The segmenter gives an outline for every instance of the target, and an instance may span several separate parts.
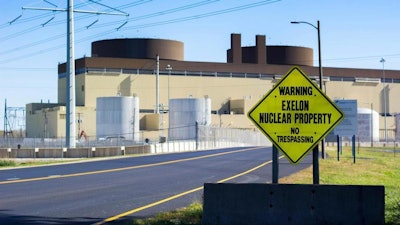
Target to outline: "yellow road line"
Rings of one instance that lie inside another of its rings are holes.
[[[9,184],[27,182],[46,180],[64,178],[81,176],[99,174],[106,173],[123,171],[128,170],[142,168],[157,166],[170,164],[182,162],[195,160],[207,158],[224,155],[229,154],[238,153],[247,151],[256,150],[265,147],[254,147],[250,148],[247,148],[239,150],[220,153],[213,154],[209,155],[194,157],[193,158],[181,159],[156,163],[142,165],[126,167],[111,169],[94,171],[70,174],[55,176],[50,176],[33,178],[23,179],[14,180],[0,181],[0,185],[5,184]]]
[[[203,186],[201,186],[178,194],[161,200],[144,206],[134,209],[131,210],[114,216],[106,219],[100,222],[96,223],[95,224],[95,225],[99,225],[104,224],[108,222],[114,221],[118,219],[129,215],[143,210],[149,208],[156,206],[161,204],[175,199],[192,193],[203,189]]]
[[[114,221],[121,218],[135,213],[161,204],[181,197],[203,189],[203,185],[199,187],[195,188],[172,196],[153,203],[137,208],[125,212],[105,219],[105,220],[98,222],[92,225],[100,225],[105,224],[105,223]],[[234,179],[252,172],[273,162],[270,160],[248,170],[230,177],[217,181],[217,183],[223,183]],[[280,156],[279,159],[283,158],[285,156]]]

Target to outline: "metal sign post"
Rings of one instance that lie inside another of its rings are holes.
[[[273,165],[272,172],[273,174],[272,183],[277,184],[278,184],[279,178],[279,165],[278,150],[274,144],[272,150],[273,150],[273,154],[272,160]]]

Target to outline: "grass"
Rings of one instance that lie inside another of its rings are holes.
[[[350,148],[344,148],[339,162],[337,156],[336,150],[327,150],[329,157],[324,160],[320,160],[320,184],[366,185],[385,185],[385,220],[387,225],[400,225],[400,153],[395,154],[389,149],[360,148],[356,150],[356,163],[353,163],[353,159]],[[283,183],[308,184],[312,182],[312,167],[290,176],[282,179],[278,182]]]
[[[328,158],[320,161],[320,184],[367,185],[385,185],[385,217],[386,225],[400,225],[400,153],[395,154],[389,149],[382,149],[363,148],[357,149],[356,157],[356,163],[354,164],[350,148],[344,148],[339,162],[337,161],[335,149],[327,149]],[[130,225],[168,225],[201,224],[202,206],[200,203],[194,203],[186,208],[177,210],[170,212],[161,213],[152,218],[131,221]],[[312,168],[311,167],[297,173],[279,180],[279,183],[308,184],[312,184]]]
[[[198,203],[193,203],[189,206],[185,208],[172,211],[173,212],[165,212],[157,214],[155,217],[146,219],[141,219],[133,221],[130,225],[201,225],[202,208],[202,204],[197,202]]]
[[[17,165],[15,161],[11,160],[0,160],[0,167],[15,167]]]
[[[66,160],[56,160],[52,159],[42,160],[15,160],[11,159],[9,160],[0,160],[0,168],[7,168],[22,167],[35,166],[48,165],[60,163],[71,162],[73,162],[82,161],[78,159]]]

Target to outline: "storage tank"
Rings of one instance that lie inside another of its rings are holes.
[[[98,97],[96,100],[96,130],[97,138],[118,138],[130,140],[139,141],[139,97],[123,96],[116,96],[114,97]]]
[[[198,125],[209,126],[211,123],[211,98],[185,98],[183,99],[171,99],[169,102],[169,140],[185,140],[196,139],[196,121]]]
[[[365,108],[358,108],[358,135],[360,142],[370,142],[372,137],[373,142],[378,142],[379,140],[379,114],[375,111],[371,109]]]
[[[160,59],[179,61],[184,61],[184,43],[179,41],[162,39],[140,38],[126,38],[124,39],[116,39],[102,40],[96,41],[92,43],[92,57],[102,57],[125,58],[152,59],[155,59],[156,55],[159,55]]]

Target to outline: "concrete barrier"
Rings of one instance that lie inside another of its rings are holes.
[[[126,146],[125,149],[125,153],[126,155],[137,154],[150,154],[150,145],[143,145],[139,146]]]
[[[63,149],[53,149],[39,148],[37,154],[37,158],[62,158],[63,156]]]
[[[122,155],[121,151],[121,147],[96,147],[92,153],[92,157],[99,157],[114,156],[118,156]]]
[[[26,148],[22,149],[14,148],[6,148],[0,149],[0,158],[79,158],[102,157],[117,156],[135,154],[158,154],[162,153],[185,152],[189,151],[213,149],[225,147],[244,146],[242,143],[230,142],[206,142],[186,141],[179,141],[175,142],[156,143],[136,146],[119,146],[97,147],[79,147],[70,149],[65,147],[61,148]]]
[[[9,158],[10,156],[11,150],[9,147],[8,149],[2,148],[4,149],[0,149],[0,158]]]
[[[36,158],[37,148],[32,148],[28,149],[11,149],[10,156],[10,158]]]
[[[67,149],[66,153],[65,151],[64,153],[64,157],[67,158],[88,158],[92,157],[92,148],[77,148],[73,149]]]
[[[204,192],[203,225],[231,225],[235,224],[248,225],[356,225],[384,225],[384,186],[334,185],[305,185],[283,184],[204,184]]]
[[[139,146],[131,146],[127,147],[123,146],[113,147],[96,147],[76,148],[72,149],[66,148],[29,148],[31,149],[4,148],[0,149],[0,159],[3,158],[80,158],[101,157],[118,156],[122,155],[141,154],[151,154],[151,145],[141,145]]]

